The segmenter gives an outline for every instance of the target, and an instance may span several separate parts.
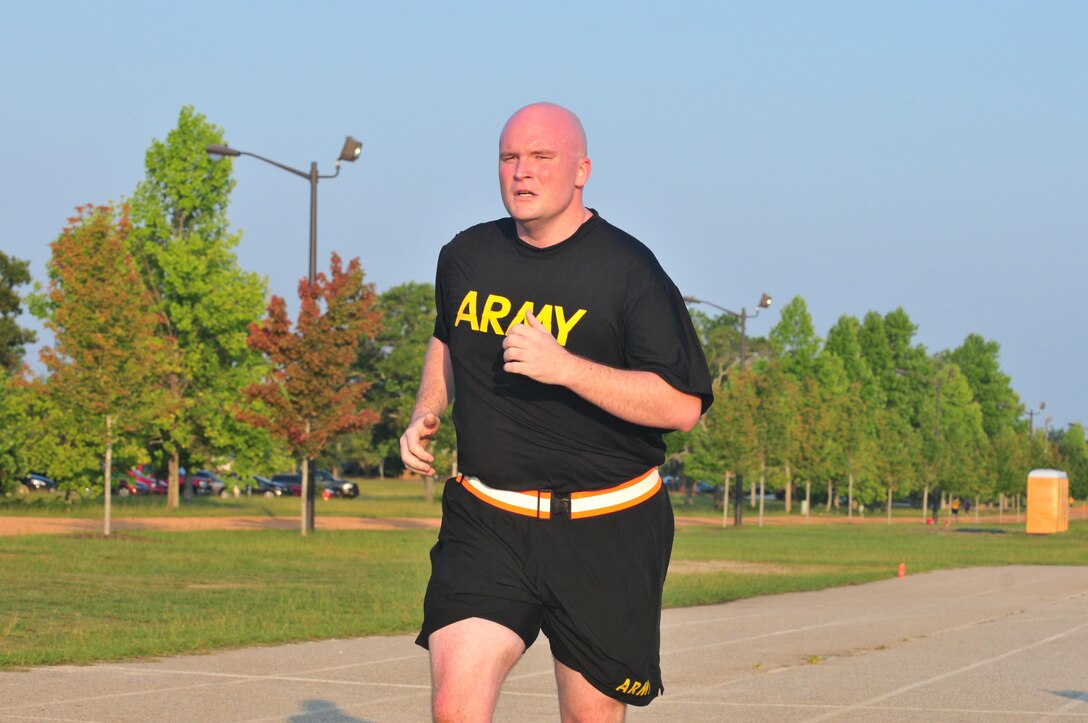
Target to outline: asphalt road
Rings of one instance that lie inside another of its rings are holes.
[[[1088,721],[1088,567],[1019,566],[945,571],[817,592],[779,595],[719,605],[664,611],[662,626],[666,694],[646,708],[629,710],[629,721],[806,721]],[[208,721],[415,722],[429,720],[428,658],[407,635],[265,647],[141,662],[43,668],[0,674],[0,722]],[[543,637],[514,669],[504,688],[495,720],[516,723],[558,720],[550,658]]]

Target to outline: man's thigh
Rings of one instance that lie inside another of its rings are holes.
[[[435,720],[488,720],[493,712],[504,680],[525,651],[525,645],[520,636],[508,628],[493,622],[478,618],[468,618],[441,628],[430,635],[428,641],[431,665]]]

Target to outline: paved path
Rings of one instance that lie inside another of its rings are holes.
[[[646,709],[631,709],[628,720],[677,722],[954,721],[983,722],[1088,721],[1088,567],[1023,566],[945,571],[825,591],[772,596],[719,605],[664,611],[662,626],[666,694]],[[1,722],[228,721],[416,722],[429,720],[427,658],[408,635],[317,642],[148,661],[78,667],[66,666],[0,674],[0,718]],[[558,720],[551,665],[543,637],[513,671],[504,689],[495,720],[516,723]]]

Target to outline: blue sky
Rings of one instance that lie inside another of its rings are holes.
[[[479,2],[79,2],[6,0],[0,6],[0,249],[31,262],[35,279],[44,279],[49,246],[77,204],[125,199],[143,176],[146,147],[172,130],[187,103],[225,130],[229,144],[306,170],[312,160],[329,173],[346,134],[365,142],[362,158],[319,187],[319,266],[327,266],[328,252],[359,258],[379,291],[407,281],[432,281],[437,251],[455,232],[503,213],[495,173],[498,130],[511,112],[530,101],[551,100],[577,111],[587,129],[593,169],[586,202],[651,246],[682,291],[733,309],[752,308],[765,290],[780,304],[803,296],[821,336],[842,315],[903,308],[918,327],[916,341],[932,352],[955,348],[972,332],[1001,344],[1001,363],[1026,406],[1045,404],[1053,426],[1088,422],[1088,334],[1084,322],[1088,240],[1088,2],[557,2],[522,4]],[[238,159],[230,220],[244,235],[237,252],[242,265],[267,277],[272,292],[291,298],[308,264],[308,184],[265,163]],[[749,333],[763,336],[778,319],[775,307],[749,322]]]

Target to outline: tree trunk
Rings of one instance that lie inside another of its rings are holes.
[[[889,525],[892,524],[892,489],[890,485],[887,488],[887,522]]]
[[[811,481],[806,479],[806,486],[805,511],[806,523],[809,519],[811,508]]]
[[[111,533],[111,504],[112,470],[112,425],[113,419],[111,414],[106,414],[106,436],[107,440],[105,453],[104,474],[104,503],[103,534],[108,537]]]
[[[170,454],[168,461],[168,476],[167,509],[178,509],[180,505],[179,486],[179,476],[180,464],[179,455],[176,451]]]
[[[759,527],[763,527],[765,489],[765,476],[763,467],[761,465],[761,473],[759,479]]]
[[[307,490],[309,482],[309,472],[310,460],[303,458],[301,466],[301,503],[300,526],[301,536],[306,537],[308,532],[307,507]],[[309,431],[309,423],[307,423],[307,434]]]
[[[722,527],[724,528],[728,527],[728,509],[730,497],[731,479],[731,473],[727,471],[724,475],[724,492],[722,502]]]
[[[378,464],[379,478],[385,480],[384,467],[384,458],[380,459]]]
[[[852,519],[852,513],[854,504],[853,499],[853,485],[854,481],[852,471],[848,476],[848,519]]]
[[[435,478],[432,476],[426,476],[424,479],[424,492],[425,500],[430,503],[433,503],[435,498]]]
[[[791,513],[792,509],[792,500],[793,486],[790,466],[787,462],[785,466],[785,476],[786,480],[785,485],[785,512],[787,515]]]
[[[826,510],[829,514],[832,510],[834,499],[834,485],[833,480],[828,479],[827,484],[827,497]]]
[[[750,485],[749,502],[750,507],[754,508],[756,505],[757,482],[754,477]]]
[[[922,505],[923,513],[923,520],[924,524],[928,519],[929,515],[929,507],[928,503],[929,491],[929,487],[928,483],[924,485]]]

